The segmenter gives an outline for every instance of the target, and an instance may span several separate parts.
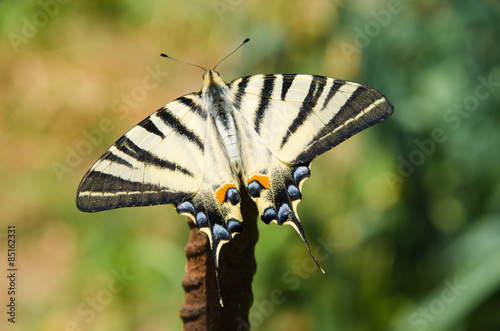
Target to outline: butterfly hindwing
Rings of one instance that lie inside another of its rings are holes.
[[[238,175],[228,161],[226,156],[220,144],[213,121],[207,120],[206,124],[207,136],[206,134],[204,160],[205,168],[202,182],[200,187],[193,196],[177,204],[176,207],[178,213],[188,216],[193,220],[200,230],[204,232],[208,235],[214,257],[215,268],[218,268],[218,256],[221,246],[233,238],[235,234],[239,233],[242,228],[242,219],[240,211],[240,180]]]

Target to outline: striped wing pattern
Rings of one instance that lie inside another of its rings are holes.
[[[310,161],[315,157],[328,150],[358,132],[387,118],[393,112],[393,106],[381,93],[365,85],[322,76],[293,74],[269,74],[243,77],[230,83],[231,88],[235,91],[235,96],[239,110],[249,126],[257,132],[265,145],[281,160],[288,163],[297,164]]]
[[[234,108],[241,121],[239,131],[247,134],[242,141],[243,160],[248,160],[243,169],[248,192],[257,204],[262,220],[266,223],[288,224],[293,226],[302,238],[306,246],[310,250],[297,213],[297,206],[302,197],[301,189],[303,183],[310,175],[310,164],[313,158],[326,151],[358,132],[387,118],[393,111],[393,106],[381,93],[365,85],[321,76],[286,74],[270,74],[243,77],[232,81],[229,85],[233,95]]]
[[[81,181],[77,195],[77,206],[81,211],[92,212],[122,207],[140,206],[175,203],[180,202],[194,194],[201,185],[205,168],[204,153],[207,114],[201,111],[199,94],[192,93],[175,100],[165,106],[134,127],[119,139],[90,169]]]
[[[141,206],[160,204],[174,204],[178,213],[187,216],[209,237],[216,271],[219,266],[219,253],[222,246],[243,230],[240,208],[240,185],[245,185],[249,195],[256,203],[264,223],[290,224],[297,230],[310,252],[297,212],[297,206],[302,197],[302,184],[310,175],[310,164],[313,159],[356,133],[387,118],[393,111],[393,106],[381,93],[365,85],[321,76],[292,74],[274,74],[249,76],[237,79],[227,85],[214,70],[210,70],[205,74],[202,90],[179,98],[169,103],[127,132],[96,162],[84,177],[77,191],[77,207],[83,211],[92,212],[122,207]],[[218,274],[216,278],[220,293]]]

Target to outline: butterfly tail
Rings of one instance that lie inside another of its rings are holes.
[[[283,223],[284,224],[288,224],[292,226],[297,232],[300,236],[314,261],[323,274],[325,274],[325,272],[312,252],[308,243],[304,232],[300,221],[296,215],[295,213],[294,213],[290,215],[288,220]]]

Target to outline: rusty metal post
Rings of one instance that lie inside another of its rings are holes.
[[[187,331],[196,330],[249,330],[248,316],[250,308],[253,302],[253,295],[251,285],[256,269],[256,263],[254,255],[254,248],[258,239],[257,220],[258,213],[255,205],[243,188],[241,194],[241,210],[243,218],[243,231],[228,243],[223,246],[220,254],[220,271],[222,297],[224,301],[224,307],[219,306],[215,277],[215,272],[207,236],[203,233],[189,220],[190,234],[189,241],[185,248],[187,259],[186,273],[181,284],[185,291],[185,301],[180,313],[184,325],[183,330]]]

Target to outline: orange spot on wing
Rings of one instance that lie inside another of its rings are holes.
[[[226,195],[227,190],[230,188],[235,188],[237,187],[233,184],[225,184],[224,186],[217,190],[215,194],[216,198],[219,202],[221,204],[223,203]]]
[[[269,177],[267,176],[257,175],[253,175],[252,177],[248,179],[248,183],[252,182],[253,180],[257,180],[265,189],[269,189]]]

